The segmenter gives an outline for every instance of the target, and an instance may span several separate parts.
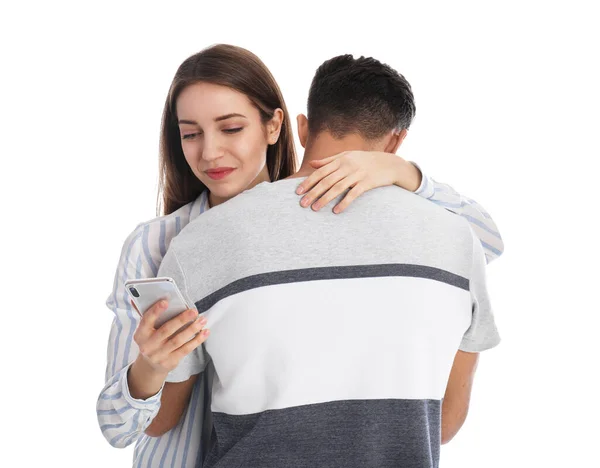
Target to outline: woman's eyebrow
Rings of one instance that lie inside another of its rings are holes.
[[[241,114],[237,113],[231,113],[229,114],[228,114],[215,118],[215,122],[226,120],[233,117],[238,117],[247,118],[247,117]]]
[[[218,117],[213,120],[216,122],[226,120],[230,118],[237,117],[241,117],[247,119],[247,117],[241,114],[237,113],[231,113],[229,114],[223,115]],[[184,119],[179,119],[178,122],[179,124],[183,124],[198,125],[197,121]]]

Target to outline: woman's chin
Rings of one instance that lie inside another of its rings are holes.
[[[222,203],[238,195],[246,189],[244,188],[239,188],[234,184],[213,184],[205,184],[209,190],[211,195],[211,200],[217,203]]]

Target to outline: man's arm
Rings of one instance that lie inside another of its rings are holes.
[[[462,426],[466,419],[468,412],[473,381],[478,361],[479,353],[472,353],[464,352],[459,350],[456,354],[445,393],[442,408],[442,426],[441,443],[446,444],[455,436]]]
[[[471,297],[471,325],[465,333],[457,351],[451,371],[442,405],[442,443],[447,443],[453,438],[462,426],[466,418],[468,411],[473,380],[480,352],[495,347],[500,341],[487,291],[485,260],[483,248],[476,236],[471,231],[472,255],[472,262],[469,280],[469,290]]]
[[[144,432],[151,437],[159,437],[175,427],[181,418],[190,400],[194,385],[199,375],[193,375],[187,381],[173,383],[166,382],[162,392],[160,409],[152,422]]]

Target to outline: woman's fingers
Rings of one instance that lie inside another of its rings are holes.
[[[318,168],[322,167],[326,165],[345,154],[345,152],[343,152],[329,157],[317,160],[310,161],[309,163],[312,167],[317,168]]]
[[[334,213],[338,214],[344,211],[356,198],[360,196],[367,191],[360,183],[357,183],[346,195],[341,202],[336,205],[333,209]]]
[[[164,343],[161,345],[161,352],[166,356],[175,352],[187,343],[201,333],[206,325],[207,321],[206,317],[200,316],[196,320],[189,324],[179,331]]]
[[[170,370],[178,366],[180,360],[204,342],[208,336],[208,330],[203,329],[207,322],[206,316],[199,317],[196,309],[189,309],[166,322],[157,329],[155,325],[162,312],[168,308],[167,300],[161,300],[152,306],[143,316],[134,335],[134,339],[138,346],[140,354],[144,356],[155,368]]]
[[[325,193],[341,180],[345,178],[347,174],[340,170],[336,170],[323,179],[304,196],[301,201],[301,205],[304,207],[307,207],[311,205]]]
[[[207,340],[210,334],[210,329],[203,329],[194,337],[190,340],[186,342],[181,346],[177,349],[171,353],[171,357],[176,360],[177,363],[182,359],[193,351],[199,346]]]
[[[142,317],[142,315],[133,301],[130,301],[132,307],[133,307],[140,317]]]
[[[331,174],[333,172],[340,168],[339,161],[335,160],[316,170],[301,183],[296,190],[296,193],[299,194],[305,193],[311,189],[324,178]]]
[[[134,340],[140,347],[148,341],[152,337],[155,330],[155,326],[156,321],[162,312],[166,310],[168,306],[167,300],[161,300],[151,306],[143,315],[134,335]]]
[[[150,307],[147,311],[143,312],[141,321],[139,325],[148,328],[154,328],[156,322],[161,313],[165,311],[168,307],[168,301],[163,299],[158,301]]]
[[[198,316],[198,312],[193,309],[189,309],[169,320],[157,329],[152,338],[162,344],[169,339],[186,325],[195,320]]]
[[[340,195],[350,187],[354,182],[353,180],[348,177],[345,177],[334,185],[325,193],[312,205],[312,209],[316,211],[324,207]]]

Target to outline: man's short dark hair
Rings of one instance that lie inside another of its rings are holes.
[[[371,57],[361,57],[355,60],[352,55],[341,55],[326,61],[317,70],[310,88],[308,100],[308,120],[310,133],[314,135],[326,130],[336,138],[341,138],[349,134],[356,133],[369,140],[381,139],[388,131],[408,129],[416,111],[412,90],[407,80],[395,70]]]

